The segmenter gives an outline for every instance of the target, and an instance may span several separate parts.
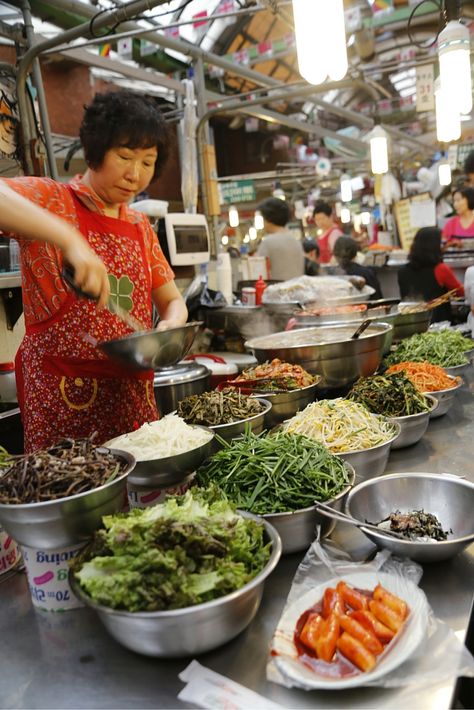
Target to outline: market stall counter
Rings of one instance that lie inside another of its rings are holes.
[[[0,708],[176,708],[189,706],[176,698],[183,686],[178,676],[192,659],[161,660],[138,655],[124,649],[110,637],[91,611],[83,609],[57,614],[33,610],[25,574],[4,575],[0,588],[0,624],[3,648]],[[238,682],[285,708],[344,707],[352,708],[417,707],[442,709],[452,707],[457,689],[456,680],[438,685],[387,689],[379,688],[361,688],[343,691],[314,691],[290,690],[267,681],[265,672],[270,642],[286,599],[294,574],[304,554],[284,556],[267,582],[261,607],[253,622],[240,636],[217,650],[201,655],[198,660],[205,666]],[[474,374],[471,367],[465,378],[466,382],[449,413],[431,422],[427,433],[417,445],[392,452],[386,472],[421,471],[458,473],[474,481],[474,470],[471,451],[474,434]],[[437,618],[447,623],[461,640],[465,640],[472,606],[474,583],[474,544],[450,561],[424,566],[424,573],[420,584]],[[374,549],[366,537],[345,524],[339,524],[331,537],[357,559],[365,559]]]

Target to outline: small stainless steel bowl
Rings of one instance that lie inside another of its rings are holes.
[[[353,466],[356,476],[356,481],[359,481],[379,476],[383,474],[387,465],[391,447],[397,441],[401,431],[400,425],[396,422],[392,422],[395,429],[395,433],[393,437],[387,441],[376,446],[362,450],[334,454]]]
[[[336,522],[319,513],[315,507],[310,507],[292,512],[265,514],[260,516],[273,525],[280,536],[282,544],[282,554],[288,554],[307,549],[316,538],[316,527],[320,525],[320,537],[323,538],[329,535],[335,527]],[[348,486],[335,497],[325,502],[325,504],[336,510],[342,510],[345,500],[355,481],[355,472],[353,467],[345,461],[345,466],[348,472],[349,482]]]
[[[266,428],[271,428],[294,416],[297,412],[304,408],[309,404],[314,401],[320,378],[316,382],[310,385],[298,389],[281,392],[267,392],[253,395],[261,400],[265,400],[270,402],[272,406],[265,418],[265,424]]]
[[[432,311],[426,310],[413,313],[398,313],[395,319],[394,324],[393,342],[398,342],[416,333],[422,333],[427,331],[429,327],[432,315]],[[415,304],[403,302],[399,304],[398,308],[402,308],[404,306],[417,305]]]
[[[77,597],[96,612],[109,633],[117,641],[130,650],[149,656],[168,658],[188,656],[195,656],[225,644],[244,630],[256,615],[260,604],[265,580],[275,568],[281,556],[281,540],[276,530],[267,521],[259,519],[265,526],[266,538],[272,546],[270,558],[263,570],[252,580],[239,590],[212,601],[180,609],[152,612],[130,612],[117,610],[97,604],[81,589],[71,572],[69,577],[71,586]],[[258,519],[247,513],[240,513],[245,517]]]
[[[453,381],[458,383],[452,388],[423,393],[426,395],[430,395],[436,399],[439,405],[430,413],[430,419],[438,418],[446,414],[453,405],[458,391],[464,384],[461,378],[452,377]]]
[[[453,376],[459,376],[463,374],[468,370],[471,365],[471,361],[468,362],[468,363],[460,365],[448,367],[444,367],[445,370],[448,375]]]
[[[379,547],[386,548],[395,554],[408,557],[419,562],[436,562],[453,557],[474,541],[474,517],[472,513],[474,506],[474,484],[457,477],[444,474],[410,472],[392,474],[366,481],[354,487],[347,497],[346,511],[358,520],[365,522],[377,523],[398,510],[403,513],[421,509],[437,516],[444,530],[453,530],[446,541],[428,542],[401,540],[370,530],[362,528],[362,532]]]
[[[263,432],[266,417],[268,416],[272,408],[272,403],[266,399],[259,397],[259,401],[264,405],[264,409],[259,413],[245,419],[236,421],[231,423],[212,426],[208,427],[216,434],[226,441],[231,441],[244,433],[248,423],[254,435]],[[217,442],[215,442],[214,447],[217,447]]]
[[[410,446],[418,442],[426,432],[431,414],[435,412],[438,406],[438,400],[431,393],[425,395],[431,405],[428,411],[416,414],[398,417],[389,417],[390,421],[396,422],[401,426],[401,431],[400,435],[392,445],[392,449],[398,449]]]
[[[210,439],[200,446],[180,454],[159,459],[137,461],[133,472],[129,475],[128,482],[132,485],[150,488],[154,487],[163,488],[178,485],[190,474],[196,471],[199,466],[211,455],[213,448],[213,440],[216,434],[209,427],[198,427],[210,433]]]
[[[31,548],[49,550],[74,545],[88,540],[101,525],[102,517],[119,511],[125,502],[127,477],[135,465],[135,458],[127,452],[111,449],[114,454],[126,462],[126,470],[118,477],[109,483],[89,491],[65,498],[46,502],[14,505],[0,504],[0,523],[16,542]]]

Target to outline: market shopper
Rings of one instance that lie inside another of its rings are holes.
[[[317,276],[320,272],[320,268],[319,264],[320,260],[320,251],[316,240],[309,238],[303,239],[303,248],[305,256],[304,261],[305,268],[304,273],[309,276]]]
[[[319,230],[322,230],[322,234],[318,239],[318,244],[320,251],[320,263],[325,264],[330,263],[332,258],[335,244],[338,238],[343,236],[343,232],[338,227],[333,218],[333,211],[330,205],[325,202],[318,202],[315,206],[313,212],[314,221]]]
[[[457,188],[453,193],[453,204],[456,215],[447,221],[443,228],[443,239],[448,247],[454,246],[462,248],[464,240],[469,239],[474,239],[474,188],[468,187],[463,188]]]
[[[0,214],[0,229],[20,242],[23,297],[26,333],[16,358],[16,370],[18,397],[25,431],[25,452],[52,445],[61,437],[84,437],[98,431],[96,442],[103,442],[158,417],[154,396],[152,371],[131,371],[110,361],[96,346],[96,342],[126,336],[131,330],[104,306],[109,294],[146,329],[152,328],[152,302],[157,306],[161,329],[185,323],[187,316],[186,306],[174,282],[174,275],[163,255],[148,219],[127,205],[158,176],[168,156],[169,140],[166,125],[155,103],[147,98],[129,91],[118,91],[97,95],[85,111],[80,130],[80,136],[88,169],[83,176],[77,176],[67,185],[45,178],[25,177],[0,181],[0,192],[3,204]],[[61,274],[65,262],[74,270],[75,284],[99,302],[78,297],[63,281]]]
[[[474,188],[474,150],[471,150],[467,156],[464,163],[464,170],[468,183],[468,187]]]
[[[264,219],[264,228],[265,236],[257,251],[258,255],[266,257],[269,261],[271,279],[284,281],[304,275],[304,253],[300,242],[296,240],[286,227],[290,219],[290,208],[284,200],[272,197],[265,200],[258,207]]]
[[[442,261],[441,232],[437,227],[427,227],[419,230],[416,234],[409,253],[408,263],[399,270],[398,279],[402,300],[421,300],[428,301],[436,298],[456,288],[456,296],[464,296],[464,289],[462,285],[456,278],[452,270]],[[432,321],[451,320],[451,308],[448,302],[433,309]]]
[[[359,248],[356,240],[351,237],[346,236],[340,236],[337,240],[334,247],[334,257],[339,265],[347,275],[364,277],[366,284],[374,289],[373,299],[381,299],[382,295],[381,288],[377,276],[372,268],[359,264],[355,261]]]

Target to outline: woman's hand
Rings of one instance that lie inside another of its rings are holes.
[[[110,294],[110,286],[105,265],[102,261],[89,246],[85,239],[74,228],[70,227],[71,233],[70,237],[66,242],[62,250],[64,259],[74,269],[74,282],[77,287],[98,301],[98,308],[104,308]]]
[[[152,291],[152,299],[156,306],[161,319],[157,329],[163,330],[184,325],[186,322],[188,313],[185,303],[174,282],[175,281],[171,281],[157,288]]]

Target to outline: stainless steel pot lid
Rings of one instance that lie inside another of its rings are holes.
[[[160,368],[155,370],[154,379],[154,387],[169,386],[203,379],[210,376],[210,370],[205,366],[199,363],[193,362],[181,362],[172,366]]]

